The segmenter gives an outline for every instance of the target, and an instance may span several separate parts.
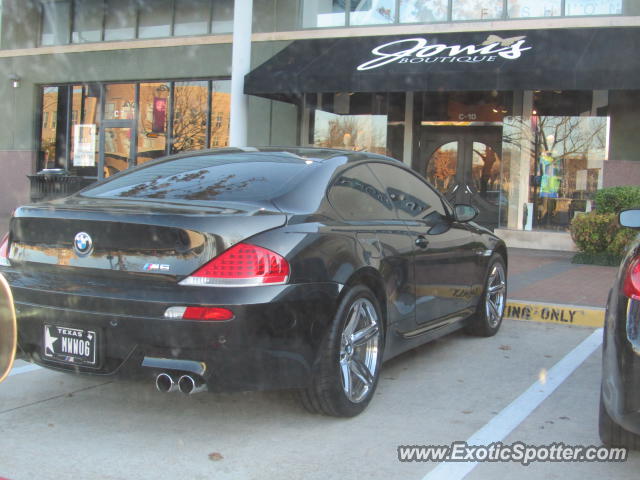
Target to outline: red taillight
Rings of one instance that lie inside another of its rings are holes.
[[[234,319],[234,313],[228,309],[220,307],[178,306],[170,307],[165,311],[164,317],[168,319],[177,320],[219,321],[224,321]]]
[[[240,243],[227,250],[206,264],[180,283],[184,285],[219,286],[242,286],[286,283],[290,271],[288,261],[276,253],[261,247],[248,244]]]
[[[7,233],[1,237],[0,244],[0,264],[8,264],[8,246],[9,234]]]
[[[182,317],[183,319],[188,320],[218,321],[223,321],[232,319],[234,316],[233,312],[227,309],[218,307],[187,307]]]
[[[640,300],[640,257],[635,257],[631,262],[627,270],[623,285],[623,291],[624,295],[632,299],[636,300]]]

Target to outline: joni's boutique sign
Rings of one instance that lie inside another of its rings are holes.
[[[453,44],[453,45],[431,42],[424,38],[412,38],[397,40],[379,45],[371,50],[373,58],[359,65],[356,69],[360,71],[370,70],[382,67],[391,63],[406,64],[452,63],[456,62],[469,63],[494,62],[499,58],[510,60],[515,60],[520,58],[524,52],[533,48],[526,45],[526,36],[520,36],[509,38],[502,38],[492,33],[479,45],[472,44],[468,45]]]
[[[582,28],[445,33],[296,40],[247,75],[245,79],[245,93],[287,100],[305,93],[434,91],[531,90],[592,90],[637,89],[640,76],[640,55],[633,54],[640,44],[640,27],[618,27],[614,28]]]

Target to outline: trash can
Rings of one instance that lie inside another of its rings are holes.
[[[28,175],[30,183],[30,198],[31,202],[39,202],[67,196],[80,190],[96,181],[96,179],[70,175],[65,169],[45,169],[38,172],[34,175]]]

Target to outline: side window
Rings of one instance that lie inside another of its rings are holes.
[[[431,224],[446,215],[441,198],[427,183],[411,173],[396,166],[379,163],[372,163],[371,167],[376,176],[383,183],[390,198],[397,211],[400,218],[404,220],[424,220]]]
[[[394,211],[391,200],[384,190],[381,184],[365,165],[360,165],[344,171],[339,174],[330,188],[328,194],[329,202],[341,217],[346,220],[397,220]]]

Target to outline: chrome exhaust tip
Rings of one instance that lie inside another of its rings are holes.
[[[166,373],[160,373],[156,378],[155,382],[156,388],[159,392],[167,393],[172,392],[178,390],[178,385],[170,375]]]
[[[189,375],[184,375],[179,378],[178,383],[178,387],[181,392],[185,394],[194,394],[208,390],[207,387],[203,380],[199,378],[195,378]]]

